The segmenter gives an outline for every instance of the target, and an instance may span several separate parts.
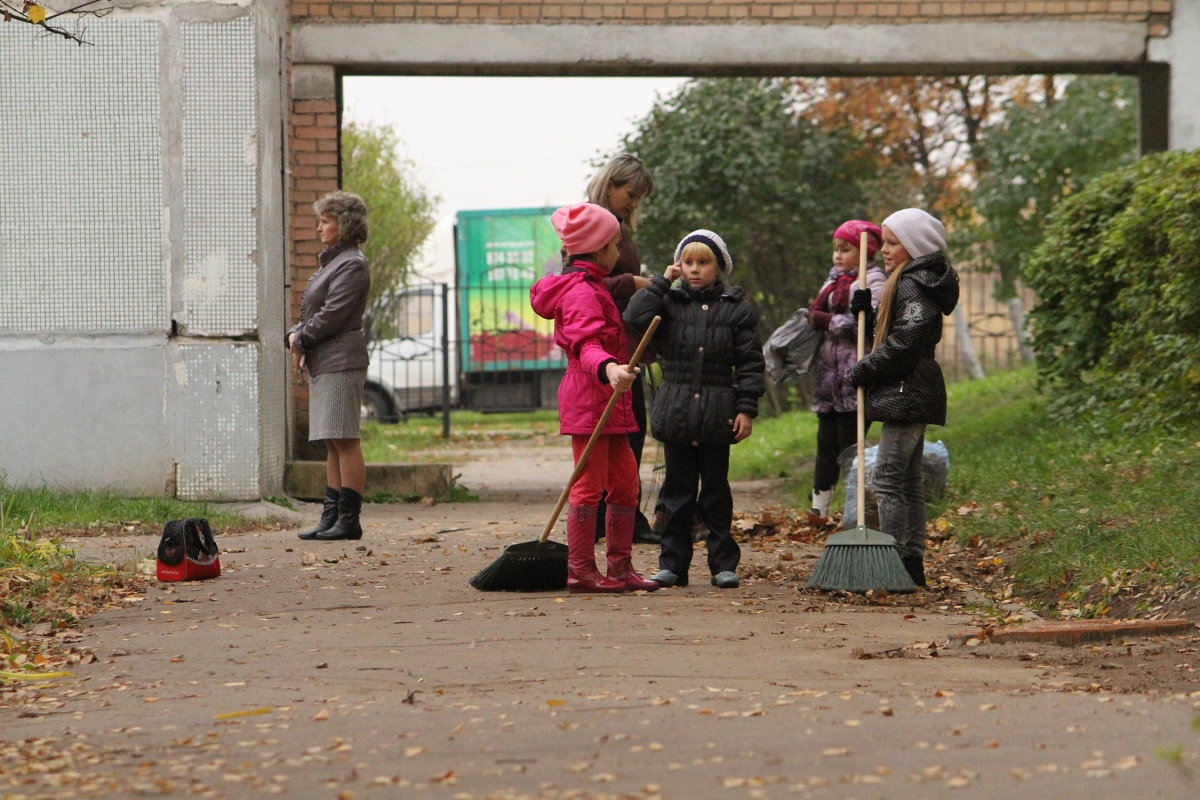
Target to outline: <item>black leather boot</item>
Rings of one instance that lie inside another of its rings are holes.
[[[314,539],[319,534],[330,529],[337,520],[340,490],[327,486],[325,490],[325,495],[322,514],[315,528],[298,534],[298,538],[306,540]]]
[[[357,540],[362,538],[362,529],[359,520],[362,502],[362,495],[355,490],[343,487],[340,493],[337,520],[331,528],[323,532],[316,534],[313,538],[318,541],[345,540]]]
[[[902,562],[906,570],[914,582],[919,587],[924,587],[927,585],[924,573],[923,564],[923,558],[920,556],[907,555],[902,557]]]
[[[635,511],[633,543],[661,545],[662,541],[661,536],[654,528],[642,512],[639,509]]]

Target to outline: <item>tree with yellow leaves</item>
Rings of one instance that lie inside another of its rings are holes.
[[[79,45],[91,44],[85,40],[86,31],[78,23],[70,30],[58,24],[50,24],[53,20],[69,15],[77,17],[103,17],[110,13],[113,9],[108,0],[89,0],[62,11],[49,10],[34,0],[22,0],[18,3],[13,0],[0,0],[0,15],[4,22],[26,23],[40,28],[47,33],[75,42]]]

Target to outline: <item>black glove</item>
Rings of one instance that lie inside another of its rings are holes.
[[[865,387],[865,376],[866,371],[864,367],[864,362],[861,360],[852,367],[850,376],[853,387],[857,388],[861,386]]]
[[[853,293],[848,307],[857,320],[859,312],[864,312],[864,323],[865,341],[872,342],[874,338],[874,333],[876,316],[875,311],[871,304],[871,291],[867,289],[857,289]]]
[[[819,331],[824,331],[828,329],[832,314],[820,311],[810,310],[808,313],[808,321],[813,329]]]
[[[849,309],[851,313],[857,315],[861,310],[871,314],[874,310],[871,304],[871,300],[872,294],[870,289],[865,289],[861,288],[855,290],[852,294],[849,305]]]

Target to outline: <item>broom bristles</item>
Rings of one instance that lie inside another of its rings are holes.
[[[819,560],[805,586],[826,591],[844,591],[863,593],[872,590],[883,590],[893,593],[913,593],[917,587],[901,560],[894,538],[889,535],[860,526],[856,529],[837,534],[829,538]]]
[[[556,542],[535,540],[509,545],[497,559],[470,579],[470,586],[482,591],[526,591],[530,592],[562,590],[567,584],[567,546]]]

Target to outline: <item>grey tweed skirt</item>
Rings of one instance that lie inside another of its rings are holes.
[[[361,368],[310,376],[309,387],[309,442],[329,439],[360,439],[360,424],[361,404],[367,369]]]

